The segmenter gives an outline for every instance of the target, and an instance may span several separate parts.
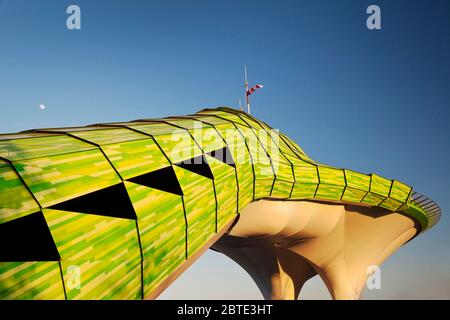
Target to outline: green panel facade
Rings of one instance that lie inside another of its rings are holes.
[[[14,166],[38,201],[44,208],[97,190],[111,186],[120,182],[119,178],[105,157],[98,149],[94,149],[81,152],[77,152],[31,159],[18,162],[14,162]]]
[[[23,183],[16,171],[5,161],[0,160],[0,224],[16,219],[39,210],[39,206],[33,198],[30,192]]]
[[[210,167],[214,177],[217,200],[217,230],[220,230],[238,213],[237,208],[237,198],[238,194],[236,174],[235,168],[215,158],[206,155],[206,158]]]
[[[141,267],[141,261],[138,237],[135,221],[131,220],[80,213],[52,210],[44,210],[44,215],[61,257],[62,270],[66,275],[64,279],[68,299],[135,299],[141,297],[141,283],[140,279]],[[72,266],[79,268],[81,277],[79,286],[73,284],[69,270]]]
[[[166,167],[170,164],[169,162],[153,139],[147,139],[143,140],[140,140],[107,145],[102,147],[105,154],[119,173],[124,179],[128,179]]]
[[[0,262],[0,299],[9,300],[15,299],[20,300],[61,300],[65,299],[65,295],[63,285],[61,278],[60,267],[58,261],[51,261],[47,262]]]
[[[293,140],[249,115],[234,109],[219,108],[204,110],[191,116],[98,125],[88,127],[48,129],[14,135],[0,135],[0,237],[4,244],[0,249],[0,299],[139,299],[151,296],[194,256],[205,250],[217,234],[224,232],[249,203],[263,198],[289,200],[319,200],[381,207],[393,212],[400,212],[418,221],[421,233],[438,222],[441,212],[437,205],[402,182],[321,164],[311,160]],[[192,159],[203,159],[198,163],[192,163]]]
[[[179,266],[184,262],[186,255],[186,226],[182,198],[181,196],[129,182],[124,182],[137,215],[138,225],[144,263],[143,278],[144,292],[144,296],[148,295]]]
[[[215,232],[216,211],[215,192],[213,186],[212,180],[182,168],[175,166],[174,169],[183,191],[188,233],[187,240],[188,256],[194,254]]]
[[[49,136],[41,136],[22,139],[13,139],[0,141],[0,151],[1,157],[14,161],[35,158],[48,157],[54,155],[58,155],[87,150],[94,149],[94,147],[86,143],[65,135],[51,135]]]

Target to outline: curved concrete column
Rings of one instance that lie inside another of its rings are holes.
[[[212,248],[221,252],[229,257],[243,267],[256,283],[265,299],[280,300],[290,300],[297,299],[302,286],[305,282],[316,274],[311,265],[300,256],[289,250],[279,247],[268,241],[248,241],[244,238],[229,236],[223,236]]]
[[[297,299],[302,286],[309,279],[319,273],[334,299],[358,299],[364,287],[371,266],[380,264],[400,247],[416,235],[418,226],[412,219],[401,214],[378,208],[306,201],[283,201],[261,200],[247,206],[241,214],[240,218],[228,234],[222,237],[213,247],[231,258],[243,267],[252,277],[266,299]]]

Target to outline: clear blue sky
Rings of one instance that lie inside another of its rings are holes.
[[[251,83],[260,82],[265,86],[253,96],[253,114],[295,139],[313,159],[321,162],[402,180],[434,199],[442,208],[443,218],[436,228],[409,243],[382,266],[382,290],[366,291],[364,298],[450,298],[450,225],[448,217],[450,206],[450,148],[450,2],[446,0],[388,1],[277,1],[273,0],[219,1],[213,0],[167,1],[40,1],[0,0],[0,132],[10,132],[39,127],[65,126],[193,113],[202,108],[223,105],[236,106],[238,97],[242,95],[243,65],[247,63]],[[166,298],[262,298],[247,274],[231,261],[215,252],[208,252],[161,297]],[[66,30],[66,7],[74,2],[82,9],[82,29],[77,31]],[[366,28],[366,9],[371,3],[381,6],[382,30],[370,31]],[[324,286],[316,278],[306,285],[304,298],[327,297]],[[45,111],[38,109],[41,102],[47,106]]]

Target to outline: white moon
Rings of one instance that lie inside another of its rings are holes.
[[[45,110],[46,108],[47,107],[43,104],[40,104],[39,107],[41,110]]]

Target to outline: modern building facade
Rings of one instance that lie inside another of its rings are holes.
[[[353,299],[359,297],[371,266],[380,264],[401,246],[437,223],[440,217],[439,206],[400,181],[321,164],[311,159],[293,140],[244,112],[229,108],[205,109],[191,116],[92,125],[87,127],[41,129],[0,136],[0,299],[154,299],[208,248],[222,252],[240,264],[252,276],[266,299],[296,299],[304,282],[316,275],[320,275],[335,299]]]

